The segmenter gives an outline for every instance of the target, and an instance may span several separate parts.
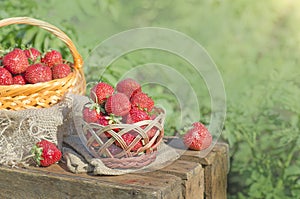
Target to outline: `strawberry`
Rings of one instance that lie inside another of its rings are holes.
[[[97,123],[103,126],[106,126],[110,124],[110,121],[108,117],[109,116],[101,115],[100,116],[98,119]]]
[[[149,138],[149,139],[153,138],[157,131],[158,130],[157,127],[154,127],[150,129],[147,133],[147,134]]]
[[[133,107],[130,111],[126,118],[126,123],[128,124],[132,124],[140,121],[147,120],[151,120],[151,118],[147,112],[141,110],[136,107]],[[154,136],[158,128],[154,127],[147,132],[146,132],[150,140],[153,136]],[[147,126],[142,126],[142,128],[145,128]]]
[[[149,120],[151,119],[149,115],[144,111],[139,109],[136,107],[132,107],[132,108],[129,112],[129,113],[126,118],[126,122],[127,124],[131,124],[141,121],[145,120]]]
[[[67,64],[65,64],[61,63],[63,64],[58,64],[52,67],[52,73],[53,79],[57,79],[66,77],[67,76],[71,73],[71,67]]]
[[[187,131],[185,135],[183,137],[183,141],[185,145],[186,146],[190,149],[195,150],[202,150],[207,148],[211,145],[212,141],[212,137],[210,133],[206,127],[201,123],[199,122],[195,122],[194,124],[193,122],[193,127]]]
[[[125,94],[121,93],[116,93],[112,95],[107,99],[105,106],[105,109],[108,114],[113,114],[116,116],[124,116],[128,114],[131,108],[131,106],[130,102],[128,98]]]
[[[48,66],[48,67],[52,68],[54,65],[63,63],[63,61],[61,53],[55,50],[53,50],[46,52],[46,54],[41,58],[41,62]]]
[[[21,85],[25,85],[26,83],[26,81],[23,75],[17,75],[13,77],[13,84]]]
[[[27,58],[23,50],[19,49],[20,48],[15,48],[15,49],[11,51],[5,55],[4,56],[2,62],[3,60],[3,65],[13,74],[19,74],[25,72],[25,70],[29,67],[29,63]]]
[[[141,92],[141,88],[140,84],[133,79],[131,78],[127,78],[117,83],[116,88],[117,91],[121,93],[124,93],[129,98],[134,94],[138,92]]]
[[[101,115],[99,109],[97,107],[93,107],[93,105],[89,104],[84,107],[82,112],[84,121],[86,121],[88,123],[98,123],[99,119]]]
[[[140,108],[140,109],[148,112],[152,112],[150,111],[152,110],[154,106],[154,102],[151,97],[149,97],[146,93],[142,92],[139,92],[135,94],[131,97],[130,101],[133,107],[134,106]]]
[[[55,144],[49,141],[45,140],[40,140],[42,141],[37,142],[35,146],[33,147],[31,151],[34,156],[34,159],[39,166],[46,167],[51,165],[61,160],[62,154],[60,150],[59,150]]]
[[[9,85],[13,84],[13,78],[11,73],[5,68],[0,67],[0,85]]]
[[[126,133],[121,136],[128,147],[131,144],[136,137],[137,136],[135,136],[131,133]],[[143,146],[142,141],[140,141],[134,145],[131,149],[131,151],[136,151],[141,147]],[[117,147],[118,146],[121,146],[122,147],[120,143],[118,142],[116,142]]]
[[[100,82],[97,84],[91,89],[90,96],[93,101],[99,104],[101,104],[105,102],[107,98],[113,94],[114,92],[114,88],[110,85],[108,83],[102,82]]]
[[[50,68],[45,65],[41,63],[36,63],[38,64],[33,64],[29,66],[25,72],[25,78],[27,82],[34,84],[34,83],[45,82],[52,80],[52,72]]]
[[[35,48],[32,47],[32,48],[27,49],[23,50],[26,56],[31,62],[32,63],[36,62],[40,57],[41,55],[40,51]]]

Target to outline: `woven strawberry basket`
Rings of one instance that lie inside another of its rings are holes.
[[[84,94],[86,86],[83,69],[83,62],[81,57],[72,41],[66,34],[56,27],[46,22],[37,19],[26,17],[14,17],[0,20],[0,27],[2,27],[14,24],[24,24],[28,25],[37,26],[49,32],[65,43],[67,47],[68,47],[73,58],[72,68],[72,72],[66,77],[60,79],[56,79],[46,82],[42,82],[34,84],[18,85],[14,85],[0,86],[0,110],[21,110],[35,108],[47,108],[59,103],[66,93],[69,92],[76,94]]]
[[[142,88],[139,82],[131,78],[126,78],[117,82],[115,87],[106,82],[98,82],[90,89],[90,97],[81,98],[74,96],[73,102],[73,114],[74,124],[82,144],[86,150],[78,152],[84,155],[87,151],[96,159],[100,159],[105,166],[114,169],[137,169],[146,166],[155,161],[159,151],[159,147],[164,135],[164,125],[166,114],[164,109],[156,106],[154,101]]]
[[[153,162],[156,158],[158,147],[163,139],[164,131],[165,111],[159,108],[155,108],[156,116],[154,119],[149,120],[145,120],[131,124],[125,124],[121,123],[104,126],[97,123],[87,123],[80,117],[80,121],[76,120],[77,126],[80,122],[81,131],[79,131],[79,136],[83,144],[93,157],[101,159],[101,160],[107,167],[115,169],[137,169],[148,165]],[[125,142],[123,135],[128,134],[134,135],[134,139],[131,143]]]

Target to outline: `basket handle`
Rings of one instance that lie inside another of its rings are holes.
[[[67,45],[73,57],[74,65],[74,67],[78,69],[82,67],[83,65],[83,61],[81,56],[78,52],[75,46],[70,38],[63,32],[58,28],[46,22],[36,19],[28,17],[11,17],[13,18],[8,18],[0,20],[0,27],[1,27],[13,24],[26,24],[40,27],[40,28],[44,29],[58,37],[61,40]]]

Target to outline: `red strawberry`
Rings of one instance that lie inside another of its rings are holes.
[[[140,84],[133,79],[131,78],[127,78],[119,82],[118,83],[116,86],[116,90],[119,92],[124,93],[129,98],[134,94],[138,92],[141,92],[141,88]]]
[[[11,73],[5,68],[0,67],[0,85],[9,85],[13,84],[13,78]]]
[[[13,74],[19,74],[25,72],[25,70],[29,67],[29,63],[27,58],[23,50],[19,49],[20,48],[15,48],[15,49],[6,54],[3,58],[3,65]]]
[[[67,76],[71,73],[71,67],[67,64],[58,64],[52,67],[52,73],[53,79],[56,79],[63,78]]]
[[[105,109],[108,114],[113,114],[116,116],[124,116],[128,114],[131,108],[131,106],[130,102],[128,98],[125,94],[121,93],[116,93],[112,95],[107,99],[105,106]]]
[[[126,118],[126,122],[127,124],[131,124],[141,121],[145,120],[149,120],[151,119],[149,115],[144,111],[139,109],[136,107],[132,107],[132,108],[129,112],[129,113]]]
[[[157,127],[154,127],[150,129],[147,133],[147,134],[149,138],[149,139],[153,138],[157,131],[158,130]]]
[[[55,50],[50,50],[52,51],[48,51],[41,59],[41,62],[48,66],[48,67],[52,68],[54,65],[63,63],[63,61],[61,53]]]
[[[140,109],[148,112],[152,112],[150,111],[152,110],[154,106],[154,102],[151,97],[149,97],[146,93],[142,92],[139,92],[135,94],[131,97],[130,101],[133,107],[134,106],[140,108]]]
[[[41,63],[37,63],[37,64],[30,65],[25,72],[25,78],[27,82],[34,84],[34,83],[45,82],[52,80],[52,72],[50,68]]]
[[[83,108],[83,118],[85,122],[90,123],[96,123],[98,122],[101,115],[100,114],[99,110],[95,109],[97,108],[87,107],[87,106]]]
[[[140,121],[147,120],[151,120],[151,118],[148,114],[147,112],[141,110],[136,107],[132,107],[132,108],[126,118],[126,123],[128,124],[132,124]],[[147,134],[150,140],[153,136],[154,136],[158,128],[154,127],[147,132]],[[142,128],[145,128],[145,126],[142,126]]]
[[[110,85],[108,83],[102,82],[100,82],[97,84],[91,89],[90,96],[93,101],[99,104],[101,104],[106,101],[106,99],[114,93],[114,88]]]
[[[186,146],[190,149],[195,150],[202,150],[207,148],[211,145],[212,141],[212,137],[210,133],[206,127],[201,123],[200,122],[196,122],[194,123],[193,124],[193,128],[192,128],[186,132],[186,133],[183,137],[183,141],[185,145]]]
[[[23,75],[17,75],[13,77],[13,84],[21,85],[25,85],[26,83],[26,81]]]
[[[109,116],[100,115],[99,119],[98,119],[97,123],[103,126],[105,126],[109,125],[109,119],[107,117]]]
[[[33,63],[38,60],[41,55],[40,51],[35,48],[28,48],[30,49],[25,49],[24,52],[27,58]]]
[[[119,120],[119,118],[118,117],[114,117],[105,115],[101,115],[99,118],[98,123],[99,124],[103,126],[106,126],[112,124],[120,123]],[[113,136],[108,132],[103,133],[105,134],[105,138],[110,138]],[[119,130],[119,128],[116,128],[112,129],[113,131],[118,132]]]
[[[110,124],[110,119],[109,121],[108,116],[102,115],[101,115],[98,120],[97,123],[103,126],[106,126]],[[102,135],[101,138],[104,138],[104,139],[112,137],[108,132],[103,133],[106,135],[103,137]]]
[[[132,135],[134,134],[128,133],[126,133],[121,136],[128,147],[131,144],[136,137],[137,136]],[[132,149],[131,147],[131,151],[136,151],[141,147],[143,146],[142,141],[140,141],[136,143],[135,146],[134,145]],[[118,146],[121,146],[123,148],[120,143],[116,142],[117,147]]]
[[[62,154],[61,152],[54,143],[51,142],[46,140],[41,140],[40,142],[36,143],[36,145],[32,148],[31,152],[35,155],[34,158],[37,164],[37,165],[45,167],[49,166],[61,160]]]

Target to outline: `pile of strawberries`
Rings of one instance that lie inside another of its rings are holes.
[[[152,98],[142,91],[141,86],[138,82],[131,78],[127,78],[118,82],[115,88],[110,84],[103,82],[99,82],[91,89],[90,96],[91,102],[86,105],[83,109],[83,118],[86,123],[96,123],[104,126],[121,123],[126,124],[131,124],[146,120],[152,120],[157,116],[154,112],[154,102]],[[129,132],[122,135],[123,140],[124,140],[128,146],[136,138],[137,134],[136,132]],[[119,142],[117,142],[109,147],[110,152],[113,154],[119,153],[122,149]],[[138,143],[131,147],[131,151],[136,151],[145,144],[140,140]],[[155,126],[147,132],[147,134],[150,140],[154,136],[157,130]],[[113,136],[109,132],[105,132],[105,136],[100,137],[104,141]],[[94,141],[93,146],[97,148],[98,143]],[[120,129],[114,129],[115,133]],[[92,135],[89,133],[87,139]]]
[[[25,49],[15,48],[11,50],[5,54],[0,58],[0,85],[16,85],[33,84],[41,82],[45,82],[65,77],[69,75],[72,71],[70,64],[64,63],[62,56],[60,52],[55,50],[50,50],[42,53],[34,47]]]

